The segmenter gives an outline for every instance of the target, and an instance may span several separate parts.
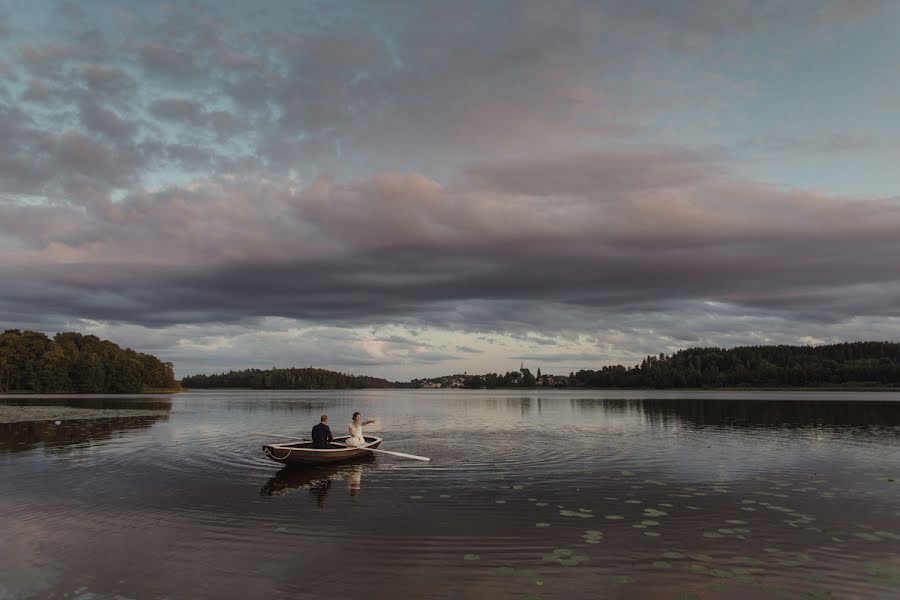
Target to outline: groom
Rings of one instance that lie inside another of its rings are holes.
[[[328,419],[327,415],[322,415],[320,419],[320,423],[312,428],[312,432],[313,448],[320,449],[331,449],[330,443],[334,439],[331,431],[327,423]]]

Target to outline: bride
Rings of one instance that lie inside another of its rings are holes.
[[[361,415],[359,412],[353,412],[352,421],[348,428],[350,436],[345,442],[347,446],[360,447],[366,444],[362,428],[363,425],[374,423],[374,420],[368,420],[363,423]]]

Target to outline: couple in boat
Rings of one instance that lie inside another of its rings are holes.
[[[334,438],[328,424],[328,415],[322,415],[319,424],[312,428],[312,432],[313,448],[320,449],[331,449],[335,447],[331,445]],[[362,429],[363,425],[374,423],[374,420],[363,421],[360,412],[353,412],[352,421],[348,428],[349,437],[343,442],[349,447],[360,447],[366,444]]]

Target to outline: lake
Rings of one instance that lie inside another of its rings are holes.
[[[756,392],[366,390],[362,391],[197,391],[170,396],[110,397],[0,397],[2,406],[82,407],[111,417],[79,421],[70,409],[62,420],[0,423],[0,598],[310,598],[333,597],[481,599],[662,598],[897,598],[900,594],[900,393]],[[320,468],[284,468],[262,455],[261,444],[278,440],[250,435],[256,431],[305,436],[326,412],[336,436],[341,434],[355,409],[378,422],[366,431],[386,438],[381,448],[432,457],[430,464],[379,455],[365,461]]]

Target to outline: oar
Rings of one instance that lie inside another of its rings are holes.
[[[421,456],[397,452],[364,447],[359,448],[346,445],[342,443],[333,441],[332,444],[362,450],[367,450],[372,452],[389,454],[390,455],[406,458],[423,461],[427,462],[431,460],[430,458]]]
[[[431,458],[421,456],[391,451],[369,448],[357,448],[357,449],[388,454],[400,457],[429,462]],[[309,441],[307,440],[298,440],[290,436],[261,432],[249,432],[253,435],[268,436],[294,440],[299,441]],[[330,444],[348,447],[347,445],[342,443],[334,441]]]

